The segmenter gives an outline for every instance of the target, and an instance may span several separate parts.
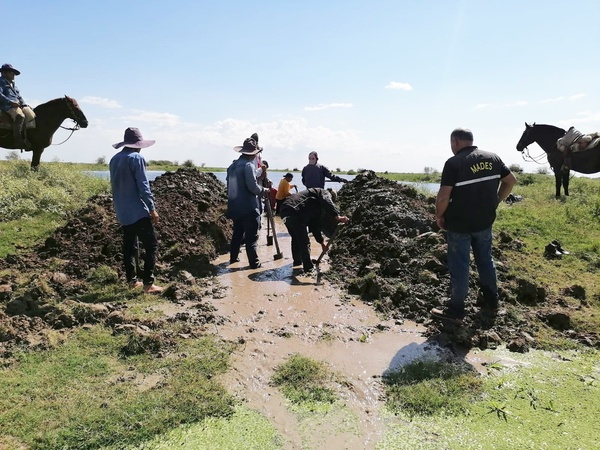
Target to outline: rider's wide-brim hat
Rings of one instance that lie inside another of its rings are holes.
[[[124,134],[124,138],[122,142],[117,143],[112,146],[117,149],[123,146],[133,148],[145,148],[150,146],[154,144],[156,140],[144,140],[141,133],[138,128],[130,127],[125,130]]]
[[[16,69],[10,64],[3,64],[0,68],[0,72],[5,71],[11,71],[16,75],[20,75],[20,71]]]
[[[263,150],[258,144],[256,140],[251,138],[246,138],[242,146],[238,146],[234,147],[234,151],[247,155],[255,155],[259,153]]]

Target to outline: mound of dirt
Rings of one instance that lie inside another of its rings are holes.
[[[379,310],[400,320],[408,319],[429,324],[429,334],[449,333],[447,338],[466,347],[477,346],[481,348],[494,347],[504,342],[517,351],[525,351],[535,343],[530,322],[523,319],[536,316],[538,308],[525,307],[530,297],[548,307],[549,303],[544,290],[529,281],[510,279],[505,268],[503,249],[518,248],[522,244],[504,233],[500,234],[499,242],[494,249],[499,281],[500,300],[502,304],[510,303],[524,314],[508,314],[504,308],[494,320],[481,313],[478,303],[482,301],[477,284],[477,273],[472,260],[469,295],[466,301],[466,327],[455,329],[430,320],[430,309],[447,303],[449,290],[445,236],[435,222],[435,198],[421,195],[412,187],[376,176],[374,172],[364,171],[338,192],[338,201],[343,212],[351,220],[339,230],[330,254],[332,267],[327,277],[345,286],[350,293],[358,295],[365,301],[374,304]],[[581,342],[588,343],[591,337],[587,336]],[[559,324],[564,329],[566,320]]]
[[[156,277],[166,282],[170,281],[181,271],[186,271],[195,276],[204,276],[214,273],[210,261],[227,250],[232,231],[231,221],[225,218],[227,198],[225,186],[212,173],[203,173],[193,169],[180,168],[175,172],[167,172],[150,184],[156,200],[156,208],[160,215],[160,222],[156,225],[159,247]],[[0,263],[0,268],[9,268],[24,270],[46,268],[51,265],[54,269],[77,279],[85,279],[91,270],[102,265],[109,266],[122,276],[122,239],[121,228],[116,219],[110,195],[100,195],[91,198],[83,208],[75,213],[66,225],[57,229],[45,242],[30,255],[10,256]]]
[[[122,233],[114,212],[111,195],[100,195],[92,198],[63,226],[59,228],[40,246],[27,253],[11,255],[0,261],[0,269],[7,269],[0,278],[0,302],[4,304],[0,317],[0,355],[9,356],[13,345],[44,347],[46,328],[63,329],[97,321],[93,303],[72,303],[71,298],[89,294],[88,279],[93,272],[104,266],[110,269],[103,271],[107,283],[124,283],[122,256]],[[215,269],[210,262],[227,249],[232,232],[231,222],[225,218],[227,198],[225,185],[212,174],[183,168],[173,173],[166,173],[150,183],[161,219],[156,228],[159,245],[156,278],[161,282],[170,284],[164,295],[174,301],[187,300],[197,301],[205,290],[219,296],[219,287],[198,278],[212,275]],[[209,304],[196,307],[188,322],[206,323],[216,320]],[[118,313],[128,306],[103,304],[109,312]],[[96,302],[93,298],[83,302]]]

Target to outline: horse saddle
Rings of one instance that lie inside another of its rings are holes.
[[[0,111],[0,129],[7,129],[12,130],[13,128],[13,121],[9,114],[8,113],[4,111]],[[36,123],[35,119],[33,119],[26,124],[26,128],[28,129],[32,129],[36,127]]]
[[[580,132],[573,127],[570,127],[563,137],[559,138],[557,141],[557,148],[563,153],[579,152],[595,148],[600,142],[600,133],[596,132],[591,134],[584,134]]]

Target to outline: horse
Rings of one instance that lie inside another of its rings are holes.
[[[565,135],[566,131],[564,129],[550,125],[538,124],[529,125],[525,123],[525,130],[515,148],[522,153],[531,143],[535,142],[546,152],[548,161],[555,175],[556,197],[560,197],[561,183],[564,188],[565,197],[569,195],[568,189],[569,185],[569,181],[570,169],[583,174],[590,174],[600,172],[600,146],[595,148],[583,151],[570,153],[565,164],[565,155],[557,148],[557,140]]]
[[[26,128],[26,138],[29,144],[24,151],[32,151],[31,169],[34,170],[38,168],[43,150],[51,144],[53,135],[66,118],[69,118],[76,122],[76,127],[69,129],[73,131],[79,128],[86,128],[88,125],[88,121],[76,100],[65,95],[65,97],[55,99],[39,105],[33,109],[36,115],[35,124],[35,128]],[[2,120],[0,120],[0,125],[4,122],[2,127],[0,127],[0,147],[8,149],[19,149],[14,144],[13,140],[12,123],[9,118],[8,114],[2,114]]]

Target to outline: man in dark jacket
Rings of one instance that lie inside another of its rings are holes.
[[[254,161],[258,153],[262,150],[255,139],[247,137],[242,146],[234,147],[234,150],[240,152],[241,156],[230,165],[227,170],[227,184],[228,200],[227,213],[229,218],[233,220],[233,233],[230,245],[230,263],[239,262],[239,254],[242,241],[245,241],[246,252],[251,269],[261,268],[257,253],[258,236],[261,218],[260,196],[264,193],[269,193],[269,188],[264,188],[257,183]]]
[[[307,188],[325,188],[325,178],[335,182],[345,183],[349,181],[332,173],[328,168],[318,163],[318,155],[316,151],[311,151],[308,156],[309,164],[304,167],[301,174],[302,178],[302,182]]]
[[[441,184],[436,200],[436,216],[438,227],[447,230],[448,260],[451,295],[449,304],[446,310],[435,308],[431,310],[432,316],[461,323],[465,313],[465,299],[468,293],[469,279],[470,253],[472,248],[479,276],[479,280],[485,303],[485,309],[494,316],[498,306],[497,274],[492,256],[492,225],[495,220],[497,207],[510,193],[517,181],[513,174],[496,154],[484,151],[473,145],[473,134],[469,129],[457,128],[451,134],[451,149],[454,156],[447,160],[442,173]]]
[[[321,233],[321,226],[322,214],[331,217],[338,223],[348,223],[348,218],[340,215],[339,210],[333,201],[331,195],[327,190],[319,188],[311,188],[289,196],[283,203],[281,209],[281,216],[291,237],[291,247],[293,259],[293,266],[303,265],[304,272],[308,272],[314,268],[310,255],[310,242],[307,231],[309,227],[318,243],[325,249],[324,239]]]

